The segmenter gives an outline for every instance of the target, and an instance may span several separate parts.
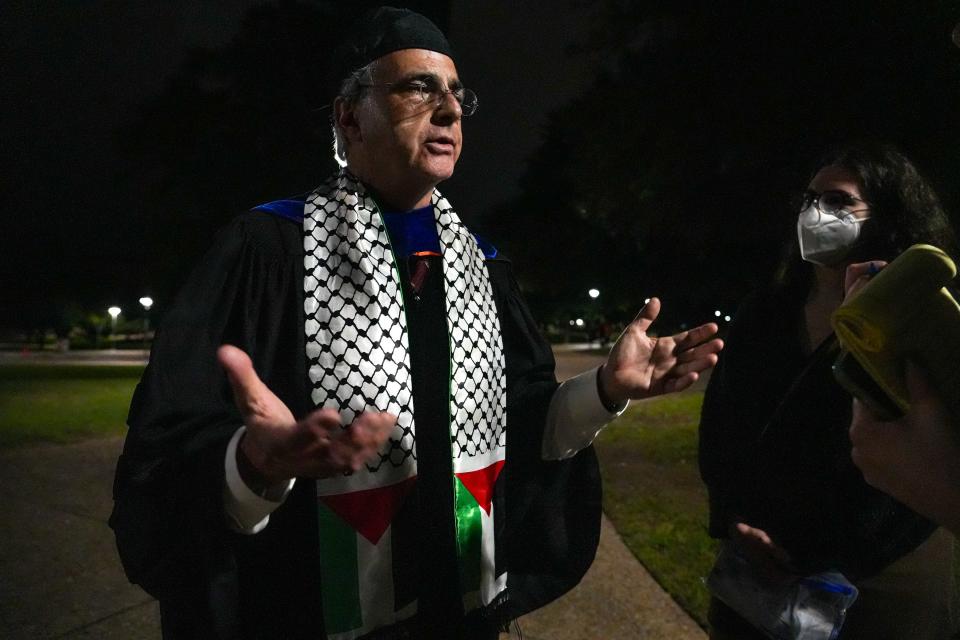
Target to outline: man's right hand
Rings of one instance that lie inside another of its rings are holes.
[[[316,410],[297,422],[289,408],[258,378],[248,354],[234,346],[224,345],[218,349],[218,359],[225,370],[233,390],[235,400],[247,430],[238,447],[249,461],[265,486],[275,486],[295,477],[321,478],[359,469],[376,454],[391,432],[397,418],[390,413],[368,412],[360,414],[347,428],[343,428],[338,412],[332,409]]]

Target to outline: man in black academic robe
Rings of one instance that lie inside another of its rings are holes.
[[[357,28],[347,78],[334,104],[335,128],[346,169],[308,197],[260,206],[229,223],[191,277],[161,327],[129,414],[130,431],[117,470],[112,525],[127,575],[160,600],[164,638],[493,638],[506,622],[552,600],[576,584],[592,560],[599,535],[600,489],[592,437],[632,399],[683,389],[714,362],[721,345],[711,324],[677,336],[655,339],[645,334],[660,308],[654,298],[618,340],[605,365],[558,386],[551,351],[537,330],[506,260],[467,233],[435,186],[452,174],[461,146],[461,117],[475,109],[475,96],[461,86],[447,41],[431,22],[413,12],[382,8]],[[359,548],[368,553],[389,541],[385,573],[371,579],[334,569]],[[390,466],[415,469],[402,483],[352,491]],[[345,526],[339,515],[363,532],[336,554],[325,530]],[[356,496],[394,496],[385,532],[364,530],[386,508],[380,498],[365,504]],[[399,354],[387,377],[369,367],[381,354]],[[463,509],[463,486],[471,489],[474,509]],[[464,568],[475,551],[482,576]],[[361,332],[343,326],[361,318],[368,322]],[[328,486],[353,484],[350,493],[329,492]],[[474,471],[470,456],[493,462]],[[468,530],[467,516],[487,527]],[[385,579],[391,589],[371,599]],[[483,372],[474,381],[459,372]]]

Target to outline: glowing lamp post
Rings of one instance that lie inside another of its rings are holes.
[[[143,340],[144,350],[147,350],[147,336],[149,329],[149,312],[154,302],[152,298],[147,296],[139,298],[139,303],[141,304],[145,311],[143,326]]]
[[[122,311],[120,307],[114,306],[110,306],[107,311],[111,318],[111,337],[114,349],[116,349],[116,332],[117,320]]]
[[[592,288],[588,290],[588,294],[590,298],[594,299],[598,298],[600,294],[599,290],[595,288]]]

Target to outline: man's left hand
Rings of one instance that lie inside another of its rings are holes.
[[[699,378],[700,373],[714,366],[723,347],[723,342],[715,336],[719,327],[713,322],[667,337],[650,337],[647,332],[659,313],[661,304],[657,298],[651,298],[621,335],[611,351],[600,373],[600,381],[605,396],[614,403],[621,404],[628,399],[640,399],[685,389]]]

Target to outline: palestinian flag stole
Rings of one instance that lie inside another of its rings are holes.
[[[416,448],[406,322],[399,279],[389,239],[374,202],[361,184],[344,171],[320,186],[306,201],[304,218],[306,343],[313,403],[318,408],[336,408],[347,425],[363,410],[390,411],[399,419],[376,460],[357,473],[317,481],[323,600],[328,637],[340,640],[359,638],[377,629],[409,619],[416,613],[417,542],[415,509],[407,499],[416,483]],[[506,587],[506,574],[495,576],[493,486],[504,464],[506,435],[506,379],[499,324],[483,254],[448,202],[435,190],[432,201],[442,252],[450,360],[450,424],[459,574],[466,612],[491,604]]]

